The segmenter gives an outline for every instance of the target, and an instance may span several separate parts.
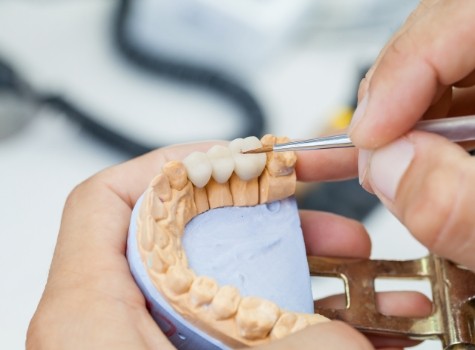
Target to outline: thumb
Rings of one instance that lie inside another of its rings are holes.
[[[475,160],[460,147],[439,136],[422,132],[415,131],[373,152],[361,151],[360,159],[366,160],[366,165],[360,171],[363,186],[370,187],[382,201],[400,220],[418,240],[434,253],[447,258],[475,270],[475,218],[473,210],[475,191]]]
[[[369,341],[363,335],[344,323],[337,321],[320,323],[306,328],[296,333],[282,339],[260,347],[257,347],[256,350],[287,350],[291,349],[306,350],[316,350],[320,349],[324,350],[338,350],[342,349],[355,350],[374,350]]]

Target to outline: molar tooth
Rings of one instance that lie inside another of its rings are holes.
[[[280,314],[280,310],[278,306],[270,301],[255,297],[244,297],[241,302],[236,316],[236,320],[241,334],[244,338],[252,340],[257,339],[261,339],[267,336],[276,322]]]
[[[207,155],[211,163],[212,169],[212,176],[216,182],[220,183],[224,183],[228,181],[232,174],[234,170],[234,161],[230,148],[220,145],[216,145],[208,150]]]
[[[201,188],[205,186],[208,182],[211,176],[212,172],[212,166],[210,161],[205,153],[201,152],[193,152],[186,157],[183,161],[185,167],[188,175],[188,177],[195,187]]]
[[[201,276],[196,278],[193,283],[190,289],[190,296],[191,302],[193,306],[200,306],[209,303],[213,298],[216,294],[218,290],[218,286],[215,280],[205,276]]]
[[[194,279],[193,273],[190,270],[179,265],[173,265],[169,267],[169,268],[166,274],[166,281],[168,288],[178,295],[182,294],[188,291]]]
[[[237,310],[239,305],[240,299],[239,291],[235,287],[229,286],[222,286],[219,290],[215,296],[211,304],[211,307],[218,320],[226,319],[231,317],[235,314]]]
[[[308,326],[309,324],[305,318],[293,313],[285,313],[281,315],[271,331],[271,339],[280,339],[286,336],[291,333],[298,331]]]
[[[243,154],[240,152],[262,147],[262,144],[258,138],[252,136],[244,139],[240,138],[234,140],[230,142],[229,147],[233,155],[235,166],[234,172],[243,180],[247,181],[257,177],[261,174],[266,164],[266,156],[264,153],[258,154]]]

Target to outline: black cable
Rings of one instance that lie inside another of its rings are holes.
[[[136,141],[116,131],[109,125],[105,125],[101,123],[84,111],[80,109],[75,105],[64,98],[56,95],[48,95],[40,98],[40,103],[60,112],[79,125],[86,131],[100,141],[114,148],[131,157],[135,157],[148,152],[155,148]]]
[[[243,137],[252,135],[259,137],[264,133],[265,125],[265,119],[262,111],[258,103],[248,91],[231,78],[211,69],[191,64],[175,59],[172,60],[164,57],[159,57],[150,54],[134,44],[129,38],[127,34],[128,16],[131,12],[131,5],[133,2],[129,0],[120,0],[114,25],[114,32],[115,42],[120,52],[131,62],[148,71],[163,77],[166,77],[189,84],[193,84],[205,87],[216,93],[227,98],[243,109],[243,117],[245,118],[244,129],[234,137]]]
[[[264,133],[264,117],[259,105],[250,93],[236,82],[221,73],[208,69],[173,60],[151,56],[139,48],[134,46],[128,39],[126,26],[131,2],[127,0],[121,0],[118,6],[113,28],[113,37],[119,51],[131,62],[146,70],[161,76],[166,77],[189,84],[193,84],[205,87],[214,92],[229,99],[244,110],[243,116],[246,120],[244,127],[235,137],[242,137],[251,135],[260,136]],[[0,90],[9,91],[16,95],[26,103],[31,103],[37,106],[46,106],[59,112],[81,126],[83,130],[94,136],[100,141],[105,143],[132,157],[137,156],[164,145],[162,144],[146,145],[127,136],[100,122],[90,114],[70,101],[66,98],[56,94],[42,94],[34,92],[29,85],[24,82],[6,62],[0,60]]]

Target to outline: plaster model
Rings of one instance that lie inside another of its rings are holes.
[[[218,284],[211,276],[197,275],[190,267],[182,242],[182,237],[188,222],[208,210],[223,207],[249,207],[281,200],[293,195],[295,191],[296,179],[294,168],[297,156],[292,152],[257,154],[242,154],[243,151],[288,140],[267,135],[260,140],[254,137],[233,140],[228,147],[215,145],[207,153],[193,152],[181,162],[171,161],[165,164],[161,173],[156,176],[142,197],[136,224],[136,239],[137,249],[152,284],[173,310],[202,331],[230,347],[253,346],[284,337],[309,325],[327,320],[319,315],[282,310],[276,303],[266,299],[252,296],[243,296],[235,286]]]

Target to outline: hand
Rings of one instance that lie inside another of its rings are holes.
[[[27,337],[27,349],[174,349],[161,332],[147,311],[143,297],[130,273],[125,254],[126,238],[131,211],[138,198],[166,161],[173,159],[181,159],[193,150],[208,150],[210,143],[160,149],[141,157],[106,170],[89,179],[73,190],[66,203],[58,239],[46,287],[37,310],[31,322]],[[370,252],[370,241],[362,225],[354,221],[327,214],[312,212],[304,212],[301,217],[309,253],[322,255],[368,257]],[[280,342],[273,343],[263,349],[288,349],[290,345],[300,349],[313,348],[318,344],[320,349],[373,349],[365,337],[348,326],[338,321],[317,325]],[[431,307],[427,299],[417,294],[387,294],[378,297],[379,308],[390,315],[423,316],[430,313]],[[311,180],[314,166],[335,170],[331,173],[319,172],[315,179],[335,178],[350,175],[355,172],[355,159],[354,152],[347,153],[338,159],[348,159],[348,166],[338,167],[334,158],[325,159],[325,152],[315,161],[303,155],[298,169],[299,177]],[[408,342],[400,340],[383,340],[374,338],[375,345],[385,346],[403,346]]]
[[[349,131],[352,140],[360,150],[359,165],[360,181],[364,187],[374,192],[411,232],[419,240],[433,252],[475,270],[475,217],[471,210],[475,196],[475,161],[460,147],[439,136],[422,132],[408,132],[419,119],[475,114],[475,20],[475,2],[471,0],[427,0],[422,2],[395,36],[390,40],[360,85],[358,106]]]

